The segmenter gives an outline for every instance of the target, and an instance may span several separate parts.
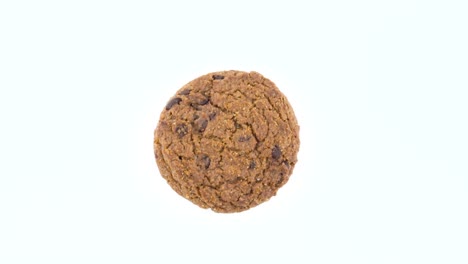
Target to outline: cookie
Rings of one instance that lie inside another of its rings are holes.
[[[286,98],[272,82],[256,72],[224,71],[204,75],[186,84],[168,101],[161,114],[160,119],[154,134],[154,148],[156,160],[161,174],[172,188],[179,194],[202,208],[209,208],[216,212],[228,213],[245,211],[268,200],[277,193],[278,189],[287,183],[297,161],[297,155],[299,148],[299,127],[292,108]]]

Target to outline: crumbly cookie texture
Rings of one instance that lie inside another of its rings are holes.
[[[223,71],[208,74],[195,79],[184,86],[170,99],[160,115],[160,119],[154,134],[154,148],[156,160],[161,174],[172,188],[179,194],[202,208],[209,208],[216,212],[228,213],[245,211],[270,199],[288,180],[297,161],[297,155],[299,148],[299,127],[292,108],[286,98],[272,82],[256,72]]]

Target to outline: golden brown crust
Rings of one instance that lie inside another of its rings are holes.
[[[273,83],[256,72],[224,71],[204,75],[190,82],[180,89],[174,97],[170,99],[162,113],[154,135],[154,147],[157,163],[162,175],[177,193],[203,208],[211,208],[213,211],[227,213],[244,211],[266,201],[276,194],[277,190],[287,182],[297,161],[297,155],[299,148],[299,127],[292,108],[285,97]]]

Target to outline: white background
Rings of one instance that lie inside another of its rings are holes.
[[[389,263],[468,263],[468,3],[464,1],[391,0],[387,1],[45,1],[23,1],[3,0],[0,7],[0,263]],[[185,83],[207,72],[229,69],[257,71],[274,81],[289,99],[301,125],[301,147],[298,164],[290,181],[269,202],[243,213],[226,215],[200,209],[173,192],[160,175],[154,162],[152,141],[159,114],[172,94]]]

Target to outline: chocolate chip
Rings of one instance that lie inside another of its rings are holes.
[[[191,101],[191,106],[197,109],[201,106],[208,104],[210,102],[210,98],[211,97],[200,94],[192,94],[194,95],[189,95],[190,103]]]
[[[276,184],[278,186],[279,186],[283,183],[284,179],[284,173],[281,172],[279,175],[280,176]]]
[[[197,120],[196,119],[195,123],[197,131],[201,132],[200,133],[205,131],[206,128],[208,124],[208,120],[204,119],[205,118],[201,118]]]
[[[197,103],[200,105],[205,105],[210,101],[209,98],[205,98],[201,100]]]
[[[277,160],[281,157],[282,153],[280,147],[277,145],[275,145],[272,151],[272,158],[276,160]]]
[[[179,138],[181,138],[185,136],[186,134],[187,136],[188,131],[188,127],[184,124],[179,124],[176,128],[176,133],[178,134]]]
[[[242,178],[240,177],[236,177],[235,179],[227,181],[229,184],[236,184],[242,180]]]
[[[251,161],[249,165],[249,170],[251,170],[256,168],[256,164],[255,161]]]
[[[178,104],[183,100],[180,98],[176,97],[172,99],[171,99],[167,104],[165,108],[166,110],[170,110],[174,105]]]
[[[250,140],[251,138],[251,136],[243,136],[239,137],[238,141],[241,142],[245,142]]]
[[[211,161],[209,157],[210,156],[208,156],[204,154],[201,155],[197,158],[197,162],[199,166],[205,169],[208,169],[211,163]]]
[[[191,90],[190,89],[186,89],[182,91],[178,94],[182,95],[186,95],[190,94]]]
[[[200,132],[204,132],[207,126],[208,122],[207,120],[203,120],[200,126],[199,130]]]
[[[190,103],[190,106],[196,110],[201,110],[200,106],[198,104],[194,103]]]
[[[224,79],[224,76],[220,75],[214,75],[211,77],[215,80],[220,80]]]
[[[209,114],[209,119],[212,120],[216,117],[217,114],[214,112]]]

